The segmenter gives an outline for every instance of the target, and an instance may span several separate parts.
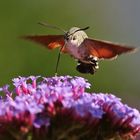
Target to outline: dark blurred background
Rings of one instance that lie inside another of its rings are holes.
[[[54,74],[58,50],[49,51],[37,44],[20,39],[19,37],[23,35],[44,34],[64,34],[61,32],[56,30],[43,27],[37,24],[38,22],[42,21],[46,21],[52,24],[54,24],[68,30],[70,27],[75,26],[81,27],[90,26],[90,29],[86,31],[89,36],[95,38],[113,41],[114,42],[124,43],[140,47],[140,0],[108,0],[104,1],[82,0],[68,0],[70,1],[62,0],[61,1],[51,0],[1,0],[0,5],[0,86],[1,86],[7,83],[10,84],[12,78],[19,76],[38,75],[47,76],[53,76]],[[62,55],[61,60],[59,67],[59,75],[75,75],[84,77],[88,79],[92,85],[90,92],[104,92],[113,93],[123,99],[123,101],[134,107],[140,108],[139,100],[140,94],[140,52],[130,55],[122,55],[117,59],[113,61],[104,61],[100,62],[100,68],[95,75],[85,75],[78,73],[75,69],[76,63],[70,56],[66,55]]]

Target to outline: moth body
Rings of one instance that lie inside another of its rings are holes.
[[[76,68],[79,72],[84,73],[89,73],[94,74],[96,70],[97,69],[99,68],[97,60],[97,59],[96,55],[95,57],[91,55],[90,56],[88,52],[88,48],[87,48],[83,45],[82,45],[85,39],[89,37],[87,35],[83,30],[79,30],[81,29],[77,27],[73,27],[64,35],[65,37],[65,47],[68,53],[74,58],[78,60],[78,63]]]
[[[67,51],[70,55],[76,59],[81,60],[81,61],[84,60],[85,55],[86,57],[86,51],[85,53],[86,49],[81,45],[86,37],[87,38],[88,38],[87,34],[83,31],[82,30],[78,31],[77,30],[81,29],[77,27],[72,27],[65,35],[66,37],[65,42],[65,46]]]

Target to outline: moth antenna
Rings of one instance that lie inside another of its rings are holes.
[[[88,25],[87,27],[78,29],[74,32],[68,35],[68,36],[72,35],[77,32],[82,30],[86,30],[90,28]]]
[[[80,28],[79,30],[86,30],[90,28],[89,26],[88,26],[84,28]]]
[[[43,26],[44,26],[55,29],[59,30],[65,33],[67,32],[63,29],[57,26],[49,24],[45,22],[46,23],[42,22],[37,23]]]
[[[57,59],[55,72],[55,76],[57,76],[57,73],[59,64],[61,53],[62,50],[65,46],[65,44],[64,44],[59,51]]]

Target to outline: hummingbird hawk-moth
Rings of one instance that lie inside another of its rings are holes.
[[[107,41],[89,38],[85,32],[84,30],[88,29],[89,27],[84,28],[72,27],[67,32],[63,30],[64,34],[65,35],[34,35],[24,36],[24,38],[41,44],[45,46],[47,48],[51,50],[56,48],[60,48],[60,52],[69,54],[70,55],[75,59],[77,60],[77,68],[76,66],[77,71],[81,72],[82,73],[87,73],[94,74],[99,67],[98,62],[99,60],[110,59],[114,59],[120,54],[132,52],[136,50],[136,48],[130,47],[129,46],[120,44],[114,43]],[[46,25],[54,28],[60,29],[61,28],[54,26],[50,25]],[[40,23],[40,24],[45,25],[44,23]],[[59,59],[60,55],[58,58],[58,62],[60,60]],[[57,69],[56,67],[56,71],[57,73]],[[57,67],[58,65],[58,63],[57,62]]]

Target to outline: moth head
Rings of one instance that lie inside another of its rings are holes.
[[[87,34],[83,31],[87,29],[90,27],[83,28],[73,27],[71,28],[70,29],[64,36],[64,37],[67,42],[71,42],[72,43],[77,44],[77,42],[81,43],[85,38],[88,38]]]

